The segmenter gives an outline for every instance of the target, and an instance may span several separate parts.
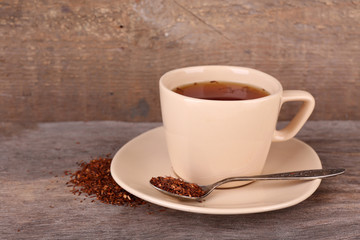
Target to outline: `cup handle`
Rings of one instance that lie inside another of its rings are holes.
[[[272,140],[273,142],[285,141],[295,136],[305,123],[310,116],[313,110],[315,105],[315,101],[312,95],[306,91],[298,90],[285,90],[282,97],[280,107],[286,102],[295,101],[302,101],[303,103],[300,109],[295,116],[290,122],[287,126],[280,130],[275,130]]]

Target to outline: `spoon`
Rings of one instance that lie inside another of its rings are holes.
[[[167,191],[158,187],[154,185],[150,182],[153,187],[161,192],[177,198],[184,199],[201,201],[206,197],[217,187],[226,183],[237,181],[247,181],[270,180],[310,180],[319,179],[336,176],[344,173],[346,169],[339,168],[341,169],[319,169],[288,172],[271,174],[250,176],[236,177],[232,177],[224,179],[209,185],[197,185],[204,191],[203,195],[196,197],[178,194]]]

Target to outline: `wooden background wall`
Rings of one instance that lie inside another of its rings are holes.
[[[311,119],[316,120],[349,119],[360,120],[360,0],[323,0],[305,1],[267,0],[263,1],[245,0],[223,0],[219,1],[203,0],[63,0],[0,0],[0,122],[22,122],[110,120],[137,121],[161,121],[158,93],[158,79],[162,74],[171,69],[193,65],[217,64],[245,66],[258,69],[274,76],[282,82],[285,89],[301,89],[309,91],[316,97],[317,105]],[[289,106],[281,114],[281,120],[290,119],[296,106]]]

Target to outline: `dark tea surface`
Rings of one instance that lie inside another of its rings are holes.
[[[217,81],[209,81],[207,82],[197,82],[177,87],[173,91],[182,95],[195,98],[211,100],[222,100],[226,101],[237,100],[243,100],[254,99],[264,97],[270,95],[267,91],[261,88],[245,84],[233,82]]]

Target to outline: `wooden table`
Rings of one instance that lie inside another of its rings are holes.
[[[64,175],[64,170],[77,170],[76,162],[90,160],[95,157],[109,153],[113,154],[128,141],[143,132],[160,125],[159,123],[90,122],[72,122],[29,124],[0,124],[0,143],[0,239],[180,239],[353,239],[360,239],[360,121],[317,121],[307,123],[297,137],[313,147],[320,157],[324,167],[345,167],[347,171],[345,175],[323,181],[317,191],[309,198],[296,206],[271,212],[243,215],[209,215],[189,213],[165,208],[151,204],[141,206],[137,208],[109,205],[89,200],[80,201],[85,197],[75,197],[65,184],[70,177]]]

